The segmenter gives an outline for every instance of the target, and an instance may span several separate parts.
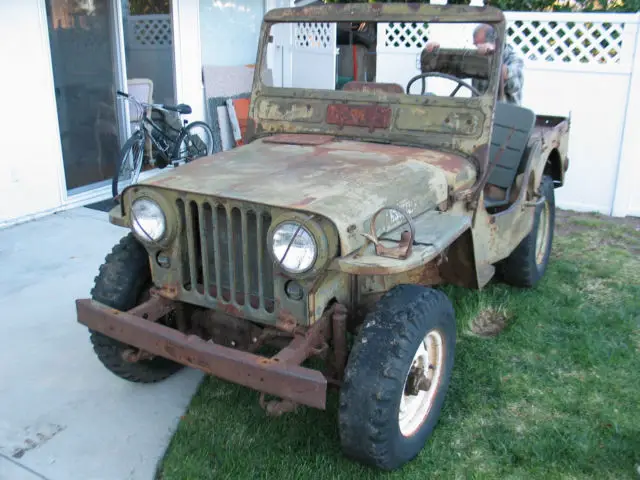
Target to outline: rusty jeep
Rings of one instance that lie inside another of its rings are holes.
[[[78,322],[88,327],[97,358],[114,374],[133,382],[158,382],[186,366],[257,391],[258,400],[268,414],[279,415],[303,406],[326,410],[329,389],[337,389],[339,438],[345,456],[385,470],[397,469],[418,455],[435,428],[451,378],[456,344],[455,308],[441,287],[446,284],[481,290],[493,279],[524,288],[534,287],[545,273],[552,246],[555,208],[554,190],[564,185],[567,160],[569,117],[535,115],[531,109],[502,101],[500,79],[505,33],[504,14],[497,8],[384,3],[323,5],[268,11],[262,25],[245,143],[126,187],[109,221],[131,230],[104,260],[89,298],[76,300]],[[267,60],[282,38],[292,39],[293,48],[326,47],[334,25],[339,37],[370,39],[396,25],[469,25],[490,24],[496,32],[495,52],[482,55],[472,48],[443,48],[416,56],[421,71],[400,83],[392,81],[365,41],[346,51],[354,60],[364,47],[358,71],[340,85],[331,71],[326,81],[314,73],[303,86],[304,72],[325,58],[309,56],[279,78]],[[485,80],[484,90],[474,87],[476,79]]]

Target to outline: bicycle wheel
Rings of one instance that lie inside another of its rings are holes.
[[[142,167],[144,151],[144,136],[137,132],[128,139],[122,149],[116,165],[116,169],[112,183],[112,193],[114,198],[118,197],[122,192],[126,186],[136,183]]]
[[[185,163],[197,158],[209,155],[213,152],[213,133],[211,128],[205,122],[195,121],[187,125],[181,133],[176,142],[176,147],[173,154],[173,160],[184,160]]]

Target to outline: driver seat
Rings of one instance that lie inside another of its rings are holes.
[[[517,174],[523,170],[527,155],[527,147],[535,125],[535,115],[532,110],[514,104],[503,102],[497,102],[494,114],[494,122],[490,146],[488,168],[491,169],[485,189],[485,208],[506,206],[510,203],[511,191]],[[491,190],[492,185],[505,192],[504,198],[495,198],[487,197],[487,191]]]

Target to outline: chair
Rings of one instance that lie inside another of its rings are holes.
[[[509,204],[512,189],[516,176],[524,167],[525,154],[535,123],[536,116],[532,110],[513,104],[502,102],[497,102],[494,116],[494,123],[491,140],[488,167],[491,171],[487,181],[487,186],[494,186],[505,191],[504,199],[489,198],[485,197],[485,204],[487,208],[503,206]]]
[[[151,79],[136,78],[136,79],[127,79],[127,93],[139,101],[151,104],[153,100],[153,83]],[[141,128],[142,115],[142,111],[136,108],[132,108],[132,104],[127,102],[128,106],[131,126],[133,130]],[[145,149],[150,159],[152,152],[152,144],[150,138],[147,138]],[[151,113],[150,109],[147,113],[147,117],[151,120]]]

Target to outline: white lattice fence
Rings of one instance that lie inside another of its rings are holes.
[[[311,50],[333,50],[335,47],[335,37],[333,34],[333,24],[329,23],[306,23],[296,23],[294,27],[294,45],[296,49]]]
[[[128,31],[127,44],[132,48],[157,49],[165,49],[172,46],[172,28],[170,15],[136,15],[128,17]]]
[[[337,54],[336,43],[336,23],[306,23],[292,24],[291,75],[291,87],[301,88],[334,89],[336,80],[336,58]]]
[[[125,38],[127,71],[127,77],[132,78],[144,78],[152,80],[154,101],[160,102],[173,103],[174,99],[173,62],[173,45],[171,15],[134,15],[127,18],[127,34]]]
[[[511,45],[529,62],[548,62],[552,64],[613,65],[624,65],[630,62],[633,52],[633,35],[635,31],[635,14],[557,13],[532,13],[508,12],[507,37]]]
[[[383,44],[386,49],[394,49],[399,48],[409,50],[422,50],[428,41],[429,29],[429,25],[422,23],[416,23],[400,22],[398,23],[390,23],[380,24],[378,35],[382,34],[383,38]]]

